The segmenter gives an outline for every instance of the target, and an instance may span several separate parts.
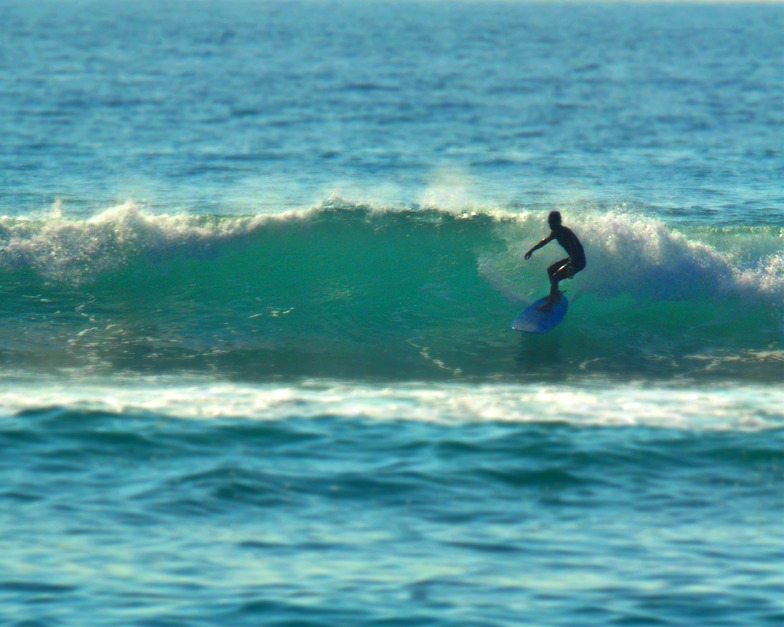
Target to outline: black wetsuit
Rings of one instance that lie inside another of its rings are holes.
[[[574,274],[584,269],[586,265],[586,261],[584,249],[581,243],[572,230],[565,226],[561,226],[555,237],[559,244],[565,249],[569,256],[569,261]]]

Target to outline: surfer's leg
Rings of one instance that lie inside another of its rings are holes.
[[[547,301],[541,306],[536,309],[547,312],[551,310],[553,305],[559,301],[562,293],[559,289],[559,284],[561,280],[572,277],[570,261],[568,258],[551,265],[548,269],[548,273],[551,284],[550,294]]]
[[[570,262],[570,258],[566,258],[560,260],[549,266],[547,270],[549,278],[551,282],[554,280],[554,276],[563,270],[564,266],[568,266]]]
[[[551,284],[551,296],[556,302],[560,297],[560,293],[558,289],[558,285],[560,281],[566,278],[572,278],[570,258],[565,258],[551,265],[548,269],[548,273]]]
[[[561,293],[558,288],[560,281],[573,276],[571,264],[569,259],[565,259],[550,267],[558,266],[552,274],[550,274],[551,284],[551,291],[550,298],[553,302],[557,302],[560,298]]]

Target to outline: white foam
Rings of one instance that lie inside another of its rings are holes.
[[[649,216],[623,211],[609,211],[571,207],[563,212],[564,224],[572,228],[584,244],[588,265],[576,284],[582,290],[599,297],[627,294],[639,299],[668,300],[689,300],[697,296],[720,300],[728,297],[759,300],[776,305],[784,304],[784,247],[780,233],[755,231],[751,248],[717,247],[715,240],[720,236],[715,232],[702,232],[698,229],[679,229]],[[512,274],[544,276],[544,268],[564,254],[555,242],[536,253],[528,263],[523,258],[525,251],[550,232],[545,223],[546,212],[522,212],[517,221],[517,227],[507,232],[508,256],[506,260],[488,256],[480,259],[480,267],[491,281],[506,292],[510,292],[509,280],[504,281],[498,277]],[[732,242],[733,235],[729,234],[724,239]]]
[[[247,233],[258,227],[273,216],[243,216],[219,219],[185,214],[155,214],[132,202],[127,202],[109,208],[91,218],[71,218],[64,214],[62,207],[58,202],[44,218],[0,218],[0,233],[3,237],[0,253],[0,264],[6,267],[30,267],[46,278],[69,284],[79,284],[101,272],[111,271],[128,262],[128,256],[143,252],[163,253],[176,247],[203,248]]]
[[[784,427],[784,392],[773,386],[723,386],[690,388],[626,385],[609,386],[486,384],[414,384],[390,386],[318,380],[288,385],[258,384],[239,384],[196,379],[185,381],[115,379],[108,381],[0,382],[0,415],[10,418],[22,412],[53,407],[77,410],[104,411],[119,415],[147,413],[183,419],[228,419],[275,420],[292,418],[317,419],[328,416],[367,420],[404,420],[453,424],[478,422],[533,423],[564,423],[585,427],[644,427],[693,430],[758,430]]]

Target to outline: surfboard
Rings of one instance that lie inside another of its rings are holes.
[[[536,308],[542,305],[547,301],[547,297],[541,298],[523,310],[513,321],[511,325],[512,329],[528,333],[544,333],[550,331],[562,321],[568,309],[568,299],[562,294],[560,300],[552,306],[551,311],[547,312],[541,311]]]

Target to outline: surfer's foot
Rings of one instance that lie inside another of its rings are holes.
[[[546,302],[542,305],[535,308],[538,310],[544,312],[550,312],[554,304],[561,300],[561,296],[564,292],[559,290],[554,294],[550,296]]]

